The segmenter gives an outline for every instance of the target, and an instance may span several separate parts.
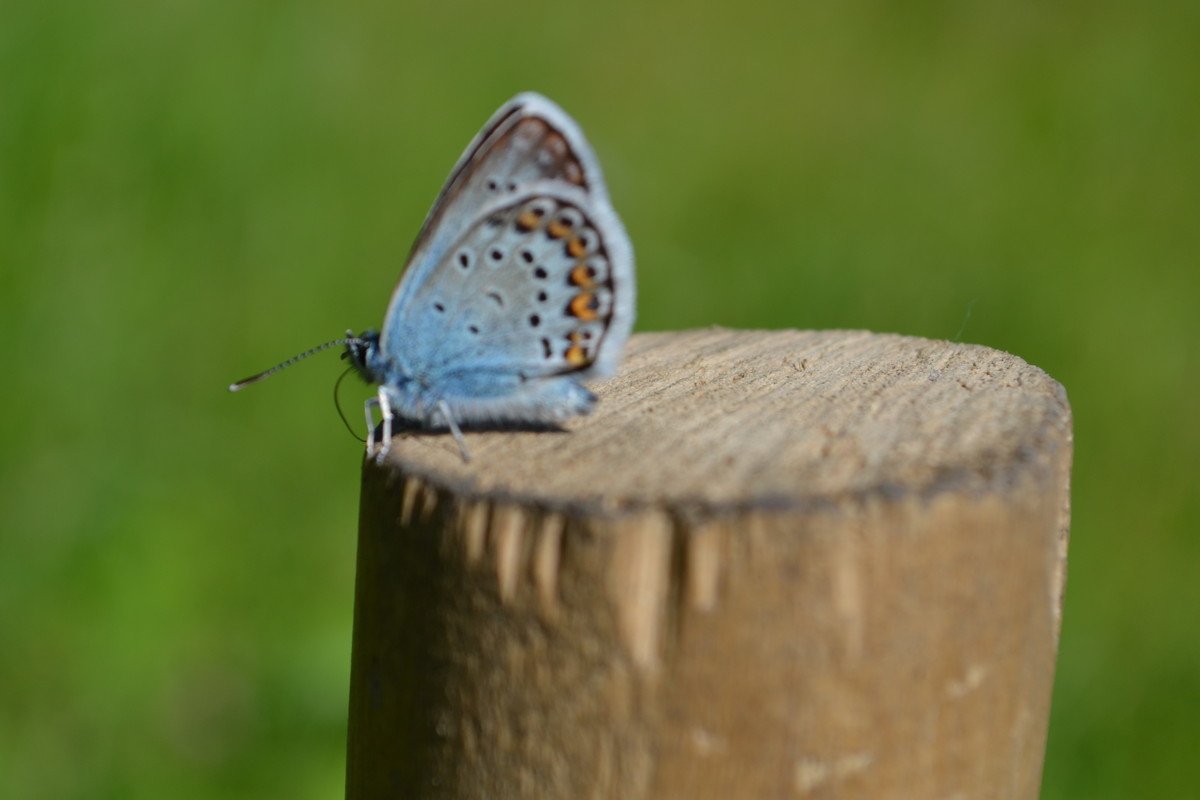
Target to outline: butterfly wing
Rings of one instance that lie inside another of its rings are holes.
[[[634,271],[632,246],[609,200],[596,160],[577,125],[553,103],[537,95],[523,94],[501,108],[466,151],[427,218],[405,274],[388,310],[379,350],[408,381],[398,409],[405,416],[426,417],[434,404],[445,401],[460,421],[549,421],[588,411],[592,400],[580,382],[613,373],[634,317]]]

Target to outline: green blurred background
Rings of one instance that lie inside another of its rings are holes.
[[[1045,772],[1044,798],[1194,797],[1200,702],[1200,599],[1197,482],[1200,264],[1200,3],[920,2],[550,3],[117,0],[108,3],[7,0],[0,5],[0,404],[0,796],[16,798],[328,798],[342,795],[359,446],[332,409],[331,386],[344,364],[328,355],[237,397],[225,385],[345,330],[376,326],[422,217],[462,148],[495,108],[518,90],[538,89],[560,102],[587,130],[639,255],[639,330],[701,326],[861,328],[981,343],[1017,354],[1063,382],[1074,406],[1077,439],[1070,580]]]

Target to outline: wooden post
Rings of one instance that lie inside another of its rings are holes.
[[[745,332],[711,329],[633,337],[620,377],[600,386],[598,412],[568,424],[569,432],[467,434],[473,461],[465,465],[448,434],[398,438],[387,464],[364,466],[349,725],[348,798],[483,799],[1036,798],[1039,790],[1064,581],[1072,434],[1064,389],[1042,371],[1008,354],[976,346],[857,332]]]

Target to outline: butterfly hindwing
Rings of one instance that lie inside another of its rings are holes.
[[[625,335],[612,322],[628,314],[630,292],[618,282],[613,260],[628,260],[623,232],[611,219],[588,208],[587,196],[577,190],[543,181],[532,185],[526,193],[494,203],[448,248],[442,262],[409,297],[406,306],[395,315],[389,337],[412,343],[405,358],[411,372],[449,378],[461,372],[507,371],[527,380],[574,374],[580,379],[610,372]]]

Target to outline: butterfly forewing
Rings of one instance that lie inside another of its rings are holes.
[[[501,197],[514,194],[535,181],[550,180],[581,188],[596,202],[608,205],[608,197],[594,154],[574,121],[547,99],[533,93],[524,93],[513,99],[499,110],[467,148],[429,212],[416,241],[407,267],[393,299],[393,306],[405,302],[407,297],[444,256],[447,249],[475,219],[479,209]]]

